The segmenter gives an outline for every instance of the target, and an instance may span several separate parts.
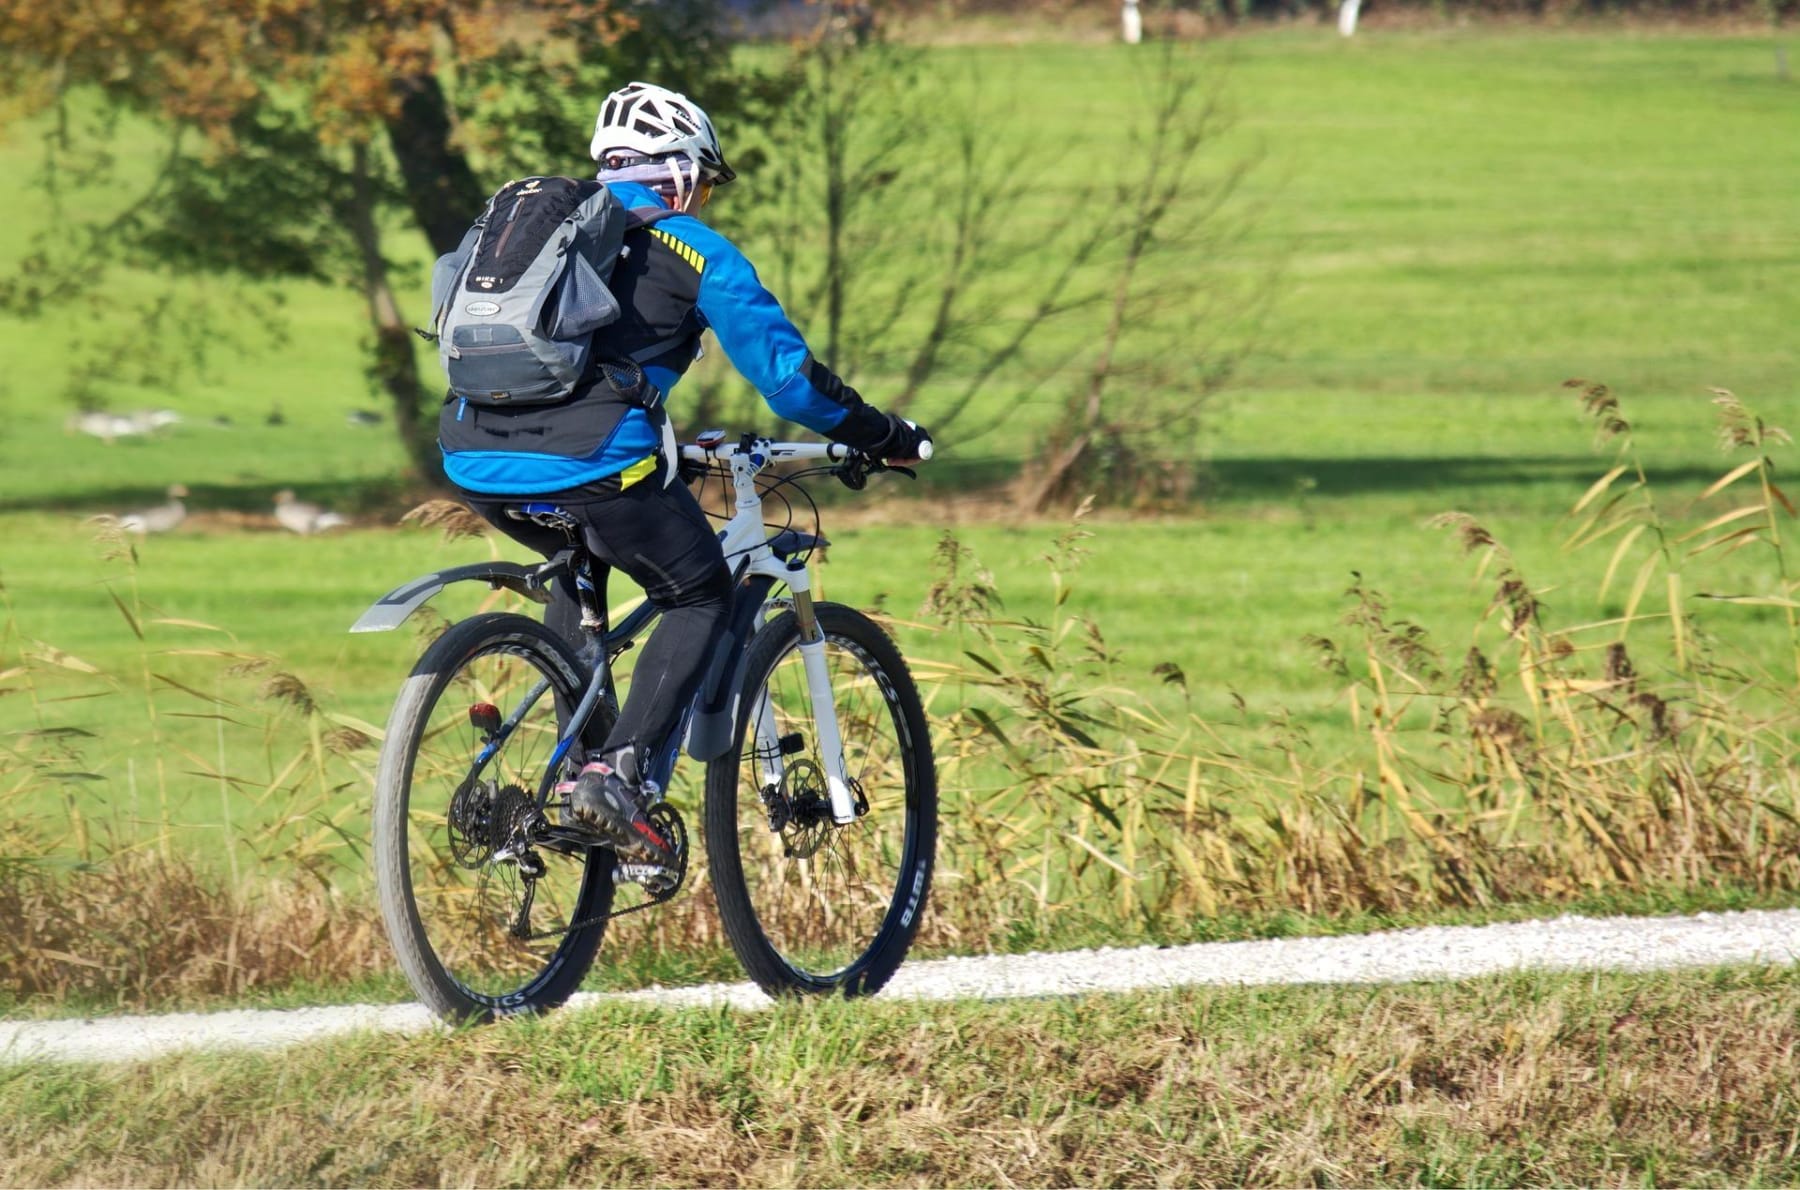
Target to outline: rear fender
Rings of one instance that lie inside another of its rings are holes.
[[[414,612],[450,584],[463,581],[484,581],[493,589],[509,589],[537,603],[548,603],[550,598],[549,582],[567,568],[565,559],[557,563],[528,566],[504,561],[491,561],[450,568],[423,576],[389,592],[368,609],[349,629],[353,633],[388,631],[397,628]]]

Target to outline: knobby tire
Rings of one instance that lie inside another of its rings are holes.
[[[816,609],[824,634],[843,734],[846,767],[865,792],[869,813],[842,828],[815,819],[810,828],[774,832],[760,788],[752,722],[765,687],[782,704],[801,701],[792,694],[791,674],[800,670],[798,623],[790,610],[774,618],[751,640],[731,750],[708,765],[704,822],[712,885],[728,939],[749,976],[770,995],[814,994],[871,995],[883,987],[897,970],[917,934],[930,886],[937,829],[937,785],[930,741],[919,694],[897,647],[872,619],[846,606],[822,602]],[[822,770],[808,706],[783,706],[775,718],[801,751],[783,758],[790,772],[807,771],[793,762],[809,761]]]

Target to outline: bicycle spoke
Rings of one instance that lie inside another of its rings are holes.
[[[438,680],[395,712],[409,731],[390,733],[395,747],[410,749],[405,770],[384,759],[377,832],[383,836],[383,898],[399,953],[417,990],[446,1015],[514,1010],[567,996],[590,961],[611,902],[610,868],[597,874],[590,849],[538,845],[543,825],[535,797],[561,735],[557,706],[572,706],[579,696],[577,672],[542,627],[518,617],[492,616],[453,628],[469,640],[440,641],[447,662],[433,670],[431,651],[419,665]],[[395,794],[403,790],[402,832],[396,837],[391,818]],[[397,899],[394,876],[403,880],[405,899]],[[497,714],[503,737],[489,738]]]
[[[869,811],[850,824],[834,824],[824,786],[827,759],[819,754],[810,695],[797,646],[781,656],[768,676],[766,688],[777,737],[801,739],[804,749],[784,757],[784,797],[794,821],[778,834],[770,831],[767,811],[759,792],[764,766],[749,752],[743,757],[738,835],[748,897],[761,931],[785,963],[808,976],[830,979],[861,959],[880,936],[896,893],[907,828],[907,788],[900,720],[877,674],[875,661],[850,640],[830,637],[825,646],[847,773],[860,787]]]

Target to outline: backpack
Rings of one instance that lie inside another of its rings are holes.
[[[595,331],[619,319],[620,305],[607,283],[622,251],[625,232],[676,213],[670,210],[629,212],[602,182],[561,177],[531,177],[508,183],[494,195],[455,251],[438,258],[432,276],[433,332],[452,395],[473,404],[494,407],[556,403],[569,397],[588,368]]]

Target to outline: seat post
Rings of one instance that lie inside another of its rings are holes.
[[[606,610],[602,603],[600,585],[594,576],[594,559],[585,546],[577,544],[571,547],[572,554],[570,571],[573,578],[581,613],[581,629],[594,637],[603,636],[607,628]]]
[[[568,544],[551,557],[550,566],[566,561],[570,586],[579,614],[579,624],[582,631],[595,639],[605,634],[607,626],[606,614],[602,599],[603,580],[595,577],[595,561],[585,544],[579,519],[565,508],[549,502],[529,502],[506,507],[506,516],[561,532]]]

